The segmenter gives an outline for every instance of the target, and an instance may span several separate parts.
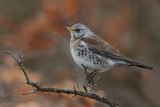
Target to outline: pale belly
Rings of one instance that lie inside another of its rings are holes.
[[[90,72],[95,71],[93,70],[97,70],[101,72],[102,72],[106,71],[114,66],[116,63],[108,58],[105,58],[95,53],[94,53],[88,49],[86,48],[88,47],[84,47],[80,48],[77,48],[73,50],[71,50],[71,53],[74,60],[80,67],[83,67],[82,64],[90,70]]]

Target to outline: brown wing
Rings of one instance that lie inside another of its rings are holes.
[[[87,44],[88,44],[90,50],[96,52],[96,53],[105,57],[107,57],[112,59],[121,60],[125,60],[123,61],[128,60],[129,60],[129,59],[125,57],[117,50],[113,47],[109,45],[109,44],[99,37],[95,35],[89,38],[83,38],[82,41],[86,43]]]
[[[124,61],[128,63],[127,65],[135,66],[140,67],[147,69],[152,69],[154,68],[147,65],[137,62],[127,58],[124,56],[117,50],[115,48],[111,46],[106,42],[104,40],[97,36],[93,36],[89,38],[82,38],[82,41],[86,43],[87,44],[88,44],[90,50],[98,54],[107,58],[110,58],[114,60],[119,60]]]

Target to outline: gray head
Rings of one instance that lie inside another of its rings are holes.
[[[78,24],[75,24],[71,27],[66,27],[65,29],[69,30],[71,34],[71,37],[75,39],[82,38],[86,38],[94,35],[94,33],[92,33],[88,27],[83,24],[79,23],[76,23]]]

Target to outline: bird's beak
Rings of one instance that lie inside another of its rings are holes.
[[[70,27],[65,27],[66,30],[73,31]]]

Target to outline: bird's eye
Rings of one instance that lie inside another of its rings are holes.
[[[75,29],[76,32],[79,33],[81,29]]]

